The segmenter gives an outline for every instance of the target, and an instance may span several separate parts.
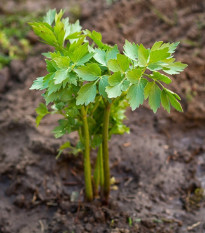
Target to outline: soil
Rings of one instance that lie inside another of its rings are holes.
[[[79,17],[84,28],[94,29],[102,32],[104,41],[111,44],[118,43],[121,50],[125,38],[149,46],[156,40],[171,41],[182,41],[176,55],[178,60],[188,64],[188,68],[173,81],[172,89],[181,95],[184,113],[173,112],[169,115],[161,108],[157,114],[153,114],[146,104],[135,111],[128,110],[126,123],[130,128],[130,134],[113,136],[110,145],[111,174],[116,180],[112,188],[109,206],[103,206],[98,199],[91,203],[83,202],[83,167],[81,154],[76,157],[65,153],[56,161],[55,156],[60,145],[68,139],[74,143],[76,138],[75,133],[60,139],[54,139],[51,131],[56,124],[57,117],[51,116],[45,119],[39,127],[35,128],[35,109],[41,100],[39,93],[28,90],[34,79],[45,74],[45,64],[41,52],[48,51],[48,47],[37,42],[31,33],[28,37],[33,44],[32,53],[23,61],[12,61],[9,66],[0,71],[0,217],[0,233],[69,233],[96,232],[127,233],[131,232],[148,233],[181,233],[192,232],[201,233],[205,232],[205,201],[204,197],[205,183],[205,52],[205,1],[162,0],[142,0],[118,1],[108,6],[105,1],[65,1],[61,3],[54,1],[21,1],[3,0],[0,4],[0,13],[4,14],[12,9],[18,10],[37,11],[47,8],[68,8],[72,18]],[[77,13],[72,9],[78,9]]]

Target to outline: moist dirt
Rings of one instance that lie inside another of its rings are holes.
[[[35,128],[35,109],[42,100],[38,92],[28,90],[34,79],[45,74],[45,62],[40,54],[48,50],[47,46],[40,44],[32,34],[27,37],[33,45],[32,53],[23,61],[12,61],[9,66],[0,71],[1,82],[0,87],[0,233],[81,233],[85,232],[102,233],[106,232],[117,233],[185,233],[190,232],[205,233],[205,201],[204,197],[205,183],[205,72],[205,1],[166,0],[162,1],[149,0],[145,1],[118,1],[108,6],[105,1],[83,1],[69,2],[65,1],[61,3],[54,1],[7,1],[0,3],[0,13],[5,15],[13,9],[18,10],[37,11],[48,8],[68,8],[70,17],[80,18],[83,27],[102,32],[104,41],[111,44],[118,43],[121,50],[125,39],[150,46],[157,40],[170,41],[181,41],[176,56],[178,60],[188,64],[188,68],[180,75],[174,77],[172,90],[178,92],[182,98],[184,113],[173,112],[169,115],[161,108],[156,115],[145,105],[133,112],[128,108],[126,124],[130,127],[130,134],[113,136],[110,143],[110,156],[111,176],[116,179],[112,186],[110,202],[107,206],[102,205],[98,198],[92,203],[84,203],[83,174],[82,155],[74,156],[68,153],[63,153],[59,160],[55,159],[59,146],[68,139],[75,145],[76,139],[76,133],[68,135],[60,139],[55,139],[51,131],[57,125],[58,116],[50,116],[43,120],[39,127]],[[72,9],[78,9],[78,14]],[[92,157],[97,156],[94,151]]]

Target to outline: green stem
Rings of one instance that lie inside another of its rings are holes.
[[[109,134],[108,136],[109,125],[110,111],[111,107],[111,103],[107,102],[106,106],[105,107],[103,123],[103,134],[102,132],[103,138],[103,142],[102,140],[103,148],[103,156],[104,174],[104,188],[103,190],[105,201],[107,204],[108,202],[110,190],[110,175],[109,158],[108,144],[108,140]]]
[[[104,183],[104,174],[103,159],[103,154],[102,143],[99,148],[99,166],[100,170],[99,168],[100,172],[100,185],[101,189],[103,189]]]
[[[93,180],[94,196],[96,197],[98,196],[98,192],[100,180],[100,147],[98,150],[95,166]]]
[[[86,198],[88,201],[92,201],[93,199],[93,192],[92,187],[91,172],[90,155],[90,144],[89,131],[87,119],[87,113],[84,106],[82,106],[81,111],[83,122],[83,127],[84,133],[83,131],[84,141],[85,150],[84,153],[84,168],[85,184],[85,188]]]

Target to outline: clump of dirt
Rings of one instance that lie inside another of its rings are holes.
[[[156,116],[145,106],[134,111],[128,110],[126,123],[131,129],[130,134],[113,136],[110,145],[111,175],[115,178],[116,182],[111,193],[111,199],[108,206],[103,206],[98,199],[91,203],[84,203],[82,155],[75,156],[64,153],[57,162],[55,158],[59,145],[68,140],[75,144],[76,135],[72,134],[60,139],[54,139],[51,131],[59,118],[51,116],[43,121],[39,127],[35,128],[35,108],[41,100],[39,93],[31,92],[29,88],[36,77],[45,75],[45,63],[40,53],[48,50],[48,46],[42,46],[31,37],[33,45],[32,55],[24,61],[14,61],[0,73],[2,80],[0,88],[0,222],[0,233],[54,233],[109,232],[114,233],[127,232],[152,233],[205,232],[205,204],[204,200],[205,180],[205,141],[204,80],[205,70],[203,59],[205,59],[204,47],[205,23],[204,13],[205,7],[203,1],[171,1],[165,0],[162,5],[157,1],[131,1],[118,1],[110,6],[100,1],[78,2],[81,13],[80,17],[84,27],[101,31],[105,42],[112,44],[119,43],[121,50],[125,38],[149,46],[156,40],[173,41],[181,41],[181,45],[177,51],[177,58],[183,62],[188,63],[189,67],[173,83],[173,89],[180,93],[185,113],[173,112],[170,116],[161,109]],[[41,4],[37,7],[39,1],[35,1],[30,9],[39,10]],[[46,1],[45,8],[48,3],[59,8],[59,3],[52,1]],[[19,9],[29,5],[19,2]],[[7,1],[7,4],[17,5],[15,1]]]

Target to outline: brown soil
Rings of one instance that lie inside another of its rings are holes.
[[[133,112],[128,109],[126,121],[131,130],[129,135],[113,136],[110,145],[111,174],[116,178],[116,184],[113,188],[109,206],[102,206],[98,200],[90,204],[83,202],[83,169],[81,156],[76,157],[65,154],[56,162],[55,157],[59,145],[69,139],[75,143],[75,134],[56,140],[50,132],[56,124],[57,117],[51,116],[45,119],[39,127],[35,128],[35,108],[41,100],[38,92],[30,92],[29,88],[36,77],[45,74],[45,64],[40,53],[49,49],[45,46],[40,44],[30,36],[34,45],[31,55],[24,61],[13,61],[9,67],[0,71],[0,199],[0,233],[55,233],[108,232],[168,233],[205,232],[205,205],[203,192],[205,188],[205,77],[205,1],[166,0],[162,1],[152,0],[141,1],[132,0],[128,1],[118,1],[108,7],[105,1],[84,1],[72,2],[70,6],[80,9],[79,16],[84,27],[102,32],[105,42],[112,44],[119,43],[121,50],[125,38],[149,46],[156,40],[171,41],[181,41],[177,54],[177,58],[190,66],[173,82],[172,88],[180,94],[185,112],[181,113],[173,112],[170,116],[161,109],[155,116],[146,106],[140,108]],[[7,1],[0,3],[0,12],[7,12],[11,9],[25,9],[29,11],[55,7],[59,8],[68,7],[68,2],[64,1],[60,4],[55,1]],[[74,10],[70,15],[75,18]]]

